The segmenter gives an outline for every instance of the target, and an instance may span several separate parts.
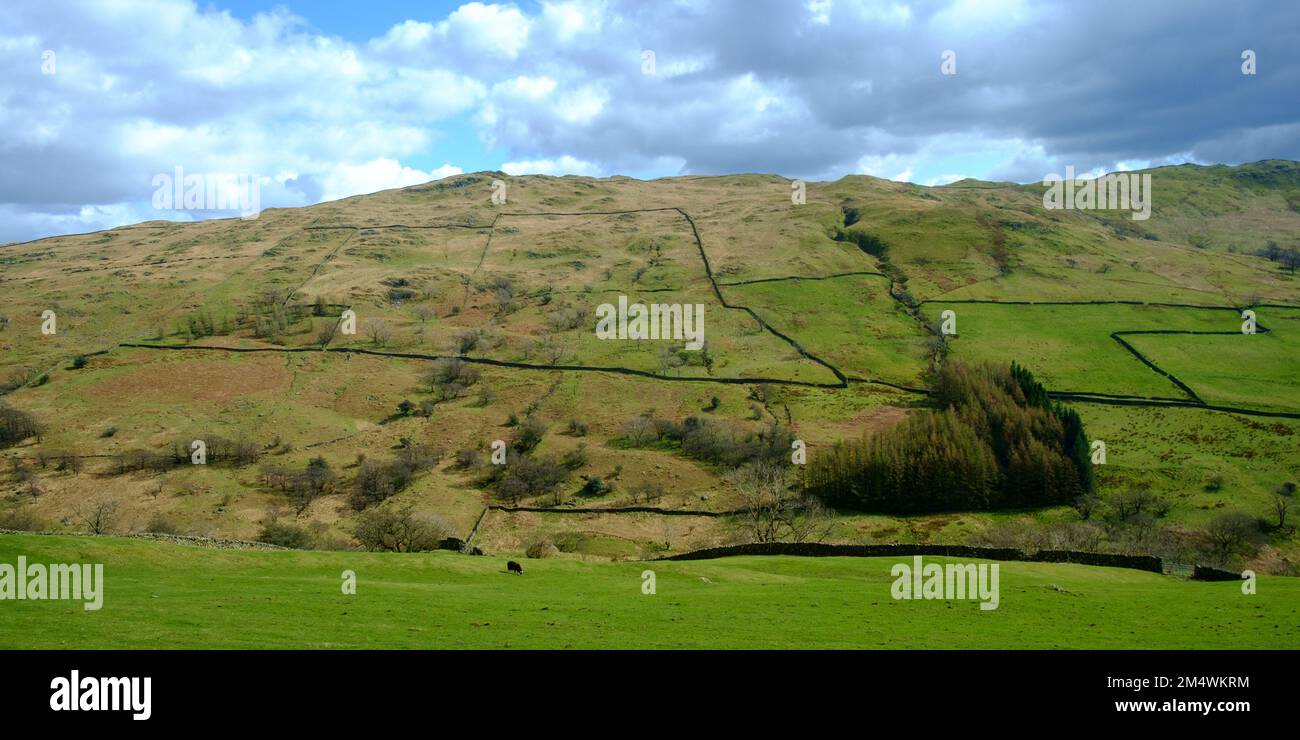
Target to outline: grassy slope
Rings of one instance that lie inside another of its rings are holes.
[[[219,551],[130,540],[0,535],[0,562],[14,563],[20,553],[33,562],[103,562],[107,591],[102,611],[86,612],[75,602],[7,602],[0,626],[0,648],[298,648],[592,648],[692,647],[811,648],[1271,648],[1300,646],[1300,580],[1263,577],[1256,595],[1244,596],[1236,583],[1194,583],[1143,572],[1069,565],[1001,563],[1000,609],[982,612],[974,601],[894,601],[890,596],[892,559],[751,557],[688,563],[586,562],[570,560],[526,561],[522,578],[504,573],[504,558],[475,558],[445,553],[420,555]],[[358,594],[343,596],[339,579],[344,569],[357,572]],[[657,573],[657,595],[641,594],[641,572],[649,567]]]
[[[946,308],[956,312],[958,337],[950,342],[952,356],[969,361],[1003,361],[1011,357],[1029,368],[1050,391],[1082,391],[1179,398],[1184,396],[1170,381],[1150,369],[1109,336],[1113,332],[1161,330],[1238,331],[1241,321],[1235,311],[1115,305],[1030,306],[1024,305],[950,304],[938,302],[926,305],[927,312],[936,317]],[[1245,344],[1257,337],[1229,336],[1164,335],[1159,337],[1174,346],[1182,346],[1208,361],[1226,362],[1231,356],[1202,354],[1195,351],[1207,344],[1206,340],[1223,340],[1225,348]],[[1260,372],[1271,375],[1271,366],[1286,364],[1285,354],[1275,354],[1267,367],[1236,368],[1240,378]],[[1152,336],[1126,336],[1130,342],[1141,349]],[[1185,363],[1178,362],[1163,368],[1180,377]],[[1185,379],[1194,389],[1198,386]]]
[[[716,395],[722,406],[712,416],[752,428],[773,418],[790,419],[811,450],[893,424],[917,398],[863,385],[837,390],[771,387],[754,416],[749,387],[648,381],[606,374],[485,370],[496,400],[482,407],[470,396],[440,405],[433,418],[388,420],[399,401],[428,399],[423,362],[311,354],[242,356],[121,350],[93,358],[84,370],[64,370],[71,355],[165,333],[173,343],[178,319],[205,308],[220,317],[264,290],[299,288],[293,301],[352,304],[362,318],[362,333],[334,345],[369,345],[363,325],[379,317],[395,329],[390,351],[445,352],[454,334],[481,327],[494,339],[474,354],[506,360],[539,361],[551,314],[561,307],[591,310],[614,295],[705,302],[716,376],[761,375],[825,382],[831,377],[738,312],[717,308],[687,221],[676,211],[613,215],[550,216],[502,215],[682,207],[691,215],[720,282],[881,269],[879,261],[827,236],[848,205],[860,208],[858,229],[884,237],[916,298],[1124,299],[1234,305],[1257,298],[1300,304],[1300,279],[1249,253],[1272,238],[1287,247],[1300,222],[1290,196],[1300,189],[1297,164],[1268,162],[1233,168],[1175,167],[1155,171],[1155,214],[1138,223],[1121,214],[1042,210],[1040,187],[964,183],[933,189],[863,177],[810,185],[807,206],[790,206],[788,181],[772,176],[686,177],[647,182],[543,177],[512,178],[508,210],[488,205],[486,175],[469,176],[303,208],[268,211],[255,221],[157,222],[96,234],[0,246],[0,311],[13,321],[0,335],[0,376],[55,367],[46,386],[22,388],[4,401],[36,413],[52,430],[45,440],[4,454],[62,451],[101,455],[217,433],[288,442],[271,461],[297,467],[319,453],[348,479],[357,454],[383,460],[403,436],[454,450],[510,436],[505,420],[534,404],[552,431],[541,451],[561,453],[582,441],[558,433],[575,417],[590,423],[590,464],[579,473],[607,476],[623,467],[615,493],[583,504],[627,503],[628,490],[643,479],[664,482],[670,506],[728,507],[735,496],[716,471],[665,451],[623,449],[612,443],[629,417],[648,411],[674,418],[700,413]],[[1112,459],[1103,494],[1140,480],[1181,503],[1169,518],[1198,522],[1221,508],[1266,512],[1268,490],[1297,476],[1294,422],[1251,425],[1224,414],[1079,405],[1091,434],[1110,443]],[[1236,329],[1234,312],[1114,307],[1018,308],[961,304],[954,356],[1025,362],[1054,389],[1178,396],[1177,389],[1126,353],[1106,334],[1124,328]],[[723,287],[727,300],[752,306],[772,324],[851,373],[919,384],[925,333],[885,295],[883,279],[868,277]],[[39,469],[43,497],[27,497],[3,466],[0,509],[29,508],[56,528],[85,497],[102,493],[124,502],[123,529],[139,530],[157,513],[172,516],[182,531],[253,538],[260,518],[284,500],[258,485],[255,468],[112,476],[94,459],[82,475]],[[1261,309],[1260,321],[1275,333],[1253,337],[1130,337],[1130,341],[1214,402],[1297,409],[1293,332],[1281,309]],[[443,467],[398,498],[446,518],[464,535],[484,503],[472,480]],[[570,350],[566,362],[660,369],[657,345],[597,341],[584,326],[553,334]],[[317,502],[301,519],[346,535],[351,514],[336,495]],[[958,530],[938,517],[905,523],[883,518],[873,540]],[[573,525],[650,545],[669,536],[604,518]],[[514,280],[519,310],[495,321],[490,279]],[[302,323],[283,343],[306,346],[328,321],[318,317]],[[716,532],[679,530],[671,538],[676,549],[713,542]],[[42,338],[37,321],[43,308],[59,310],[60,334]],[[399,305],[388,299],[392,279],[408,279],[418,296]],[[1001,274],[991,245],[999,231],[1010,253],[1010,272]],[[514,549],[527,543],[520,522],[497,538]],[[1219,472],[1229,483],[1213,496],[1200,492],[1205,479]],[[265,345],[242,336],[206,338],[204,344]],[[372,229],[397,224],[478,226],[452,229]],[[634,282],[657,244],[662,258]],[[936,301],[923,307],[932,321],[946,305]],[[701,375],[701,367],[666,370],[671,375]],[[304,230],[309,223],[363,228]],[[489,250],[486,225],[500,216]],[[434,310],[428,321],[417,318],[416,305]]]

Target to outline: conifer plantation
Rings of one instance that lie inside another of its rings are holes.
[[[811,458],[805,476],[806,490],[834,507],[875,512],[902,513],[1020,508],[1069,503],[1094,487],[1087,437],[1077,412],[1050,401],[1046,392],[1028,370],[1013,363],[1010,367],[989,364],[967,365],[953,361],[940,370],[935,396],[938,408],[923,410],[895,427],[853,443],[839,443],[830,451]]]

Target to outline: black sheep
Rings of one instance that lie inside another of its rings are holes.
[[[507,568],[508,572],[518,573],[516,574],[522,575],[523,571],[522,566],[518,563],[514,561],[509,561],[507,564]]]

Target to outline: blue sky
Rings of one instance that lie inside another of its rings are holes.
[[[1234,164],[1268,158],[1300,159],[1300,3],[1259,0],[1092,0],[589,0],[495,2],[115,0],[4,0],[0,16],[0,243],[163,218],[203,218],[213,214],[158,209],[151,199],[159,173],[231,174],[258,178],[263,206],[299,206],[471,171],[637,177],[762,172],[817,181],[861,174],[934,186],[965,177],[1032,182],[1071,166],[1081,174],[1185,162]],[[1246,50],[1256,57],[1255,75],[1241,73]]]

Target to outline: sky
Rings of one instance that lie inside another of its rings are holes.
[[[262,208],[306,205],[473,171],[650,178],[689,174],[770,173],[813,181],[862,174],[932,186],[966,178],[1034,182],[1051,173],[1096,173],[1188,162],[1237,164],[1269,158],[1300,159],[1300,8],[1295,0],[1091,0],[1087,3],[1003,0],[545,0],[510,3],[352,0],[4,0],[0,5],[0,243],[84,232],[160,218],[188,220],[230,213],[159,209],[157,177],[176,173],[256,178]],[[1248,49],[1255,74],[1242,74]]]

